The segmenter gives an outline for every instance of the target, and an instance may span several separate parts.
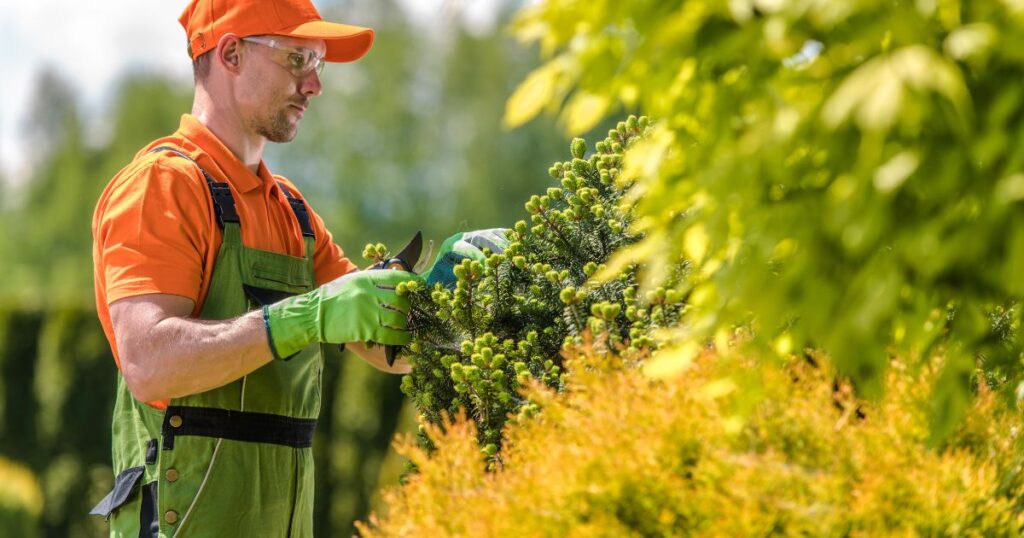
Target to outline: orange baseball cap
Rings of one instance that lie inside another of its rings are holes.
[[[192,0],[178,19],[187,35],[193,59],[215,48],[221,37],[229,33],[244,37],[256,35],[277,35],[324,40],[326,44],[325,60],[331,62],[349,62],[359,59],[372,47],[374,31],[368,28],[324,21],[310,0]]]

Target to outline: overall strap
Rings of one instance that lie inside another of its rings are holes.
[[[304,201],[294,196],[289,189],[285,186],[283,182],[278,182],[281,189],[285,194],[288,200],[292,210],[300,226],[303,236],[313,238],[315,237],[310,221],[308,211]]]
[[[210,189],[212,199],[219,226],[223,229],[226,222],[230,222],[235,223],[240,225],[240,220],[236,210],[234,200],[228,184],[215,181],[209,173],[191,157],[183,152],[171,146],[158,146],[147,153],[153,153],[161,151],[169,151],[186,159],[196,165],[202,173]]]

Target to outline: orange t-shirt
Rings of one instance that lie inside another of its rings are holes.
[[[209,287],[222,237],[206,181],[198,167],[186,159],[170,152],[147,153],[156,146],[172,146],[190,156],[217,181],[229,183],[241,224],[241,239],[246,246],[300,257],[304,255],[304,242],[300,227],[278,182],[282,182],[295,197],[302,197],[294,185],[282,177],[272,175],[262,161],[256,175],[240,161],[216,136],[193,116],[186,113],[174,135],[156,140],[141,150],[130,164],[115,176],[101,195],[94,214],[92,229],[95,288],[98,316],[119,368],[120,362],[112,329],[108,305],[118,299],[145,294],[171,294],[191,298],[196,305],[192,316],[198,316]],[[316,281],[320,284],[357,269],[333,240],[322,220],[306,203],[315,237],[314,265]]]

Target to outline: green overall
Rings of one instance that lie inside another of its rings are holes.
[[[310,346],[286,361],[275,361],[230,384],[204,393],[173,399],[165,412],[135,400],[120,375],[113,417],[113,466],[116,477],[114,490],[91,512],[109,518],[111,536],[312,537],[313,477],[312,436],[320,406],[323,358],[319,344]],[[305,205],[283,188],[304,233],[305,255],[301,258],[245,247],[241,241],[239,221],[228,185],[214,181],[204,170],[223,235],[210,286],[200,317],[204,319],[228,319],[291,295],[310,291],[315,285],[313,260],[314,240]],[[158,147],[154,151],[170,151],[192,160],[175,148]]]

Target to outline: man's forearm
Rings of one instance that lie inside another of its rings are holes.
[[[122,372],[133,394],[142,401],[153,401],[185,396],[211,390],[236,380],[273,360],[268,344],[262,312],[257,310],[240,317],[228,320],[201,320],[184,316],[172,316],[149,320],[149,327],[142,338],[117,338]],[[135,318],[134,323],[146,323],[147,312],[136,312],[141,319]],[[115,329],[116,334],[141,334],[136,330],[120,330]]]

